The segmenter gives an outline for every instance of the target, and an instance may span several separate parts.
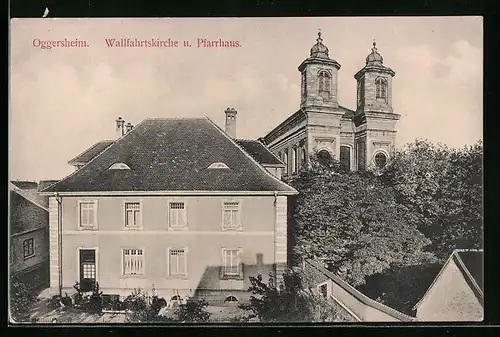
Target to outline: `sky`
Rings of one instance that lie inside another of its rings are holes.
[[[481,17],[335,17],[329,18],[308,18],[88,19],[15,19],[11,21],[10,46],[9,179],[32,180],[61,179],[74,170],[67,162],[97,141],[116,138],[115,119],[119,116],[135,125],[147,117],[198,117],[206,115],[223,128],[225,118],[224,111],[228,106],[237,109],[237,138],[255,139],[263,136],[298,109],[300,102],[300,74],[296,68],[307,58],[321,28],[324,43],[329,49],[331,58],[340,63],[338,93],[340,105],[356,110],[356,82],[353,75],[363,67],[375,38],[379,52],[384,58],[384,65],[397,72],[393,80],[393,109],[402,116],[397,125],[396,146],[400,147],[418,137],[453,147],[463,147],[483,138],[483,23]],[[168,39],[191,42],[192,48],[109,48],[104,40],[113,38]],[[87,41],[89,47],[43,49],[36,47],[37,41],[65,39]],[[240,48],[209,48],[196,46],[197,39],[219,40],[239,41]]]

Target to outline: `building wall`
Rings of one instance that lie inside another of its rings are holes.
[[[327,285],[327,296],[333,298],[350,313],[350,315],[364,322],[386,322],[411,321],[412,318],[393,309],[382,305],[369,298],[345,282],[336,281],[327,275],[322,269],[315,266],[309,262],[304,262],[303,267],[303,286],[311,289],[317,292],[319,291],[319,287],[325,284]]]
[[[149,290],[154,286],[160,294],[167,296],[177,291],[184,294],[193,295],[197,289],[246,291],[250,285],[248,277],[262,274],[266,280],[270,272],[274,274],[275,262],[287,262],[280,249],[275,249],[275,240],[286,246],[286,237],[284,242],[277,236],[276,223],[281,231],[286,225],[286,197],[277,197],[276,202],[274,196],[203,196],[179,197],[146,196],[142,197],[62,197],[62,221],[63,227],[62,248],[63,289],[70,289],[79,278],[78,248],[98,248],[97,259],[97,281],[104,292],[128,295],[135,288],[140,287]],[[243,280],[220,280],[220,268],[222,264],[222,248],[241,248],[243,255]],[[140,277],[125,277],[122,273],[122,248],[131,248],[144,249],[145,261],[145,275]],[[172,279],[167,274],[167,247],[184,247],[188,249],[187,258],[188,277],[183,279]],[[241,201],[241,220],[244,228],[240,231],[222,231],[222,205],[223,201]],[[78,201],[97,200],[97,212],[98,230],[78,230]],[[167,230],[168,201],[186,201],[188,230]],[[141,201],[142,230],[125,230],[124,225],[124,201]],[[51,247],[57,252],[57,203],[51,199]],[[56,254],[51,267],[51,288],[56,289],[58,285]],[[257,254],[262,254],[262,264],[257,265]],[[281,214],[283,207],[281,198],[285,198],[285,214]]]
[[[11,259],[10,270],[12,274],[16,274],[30,268],[32,268],[48,260],[49,256],[48,243],[48,227],[42,227],[34,230],[19,234],[13,235],[10,238],[10,249]],[[26,259],[24,257],[23,241],[33,239],[33,242],[35,255]]]
[[[417,318],[421,321],[482,321],[484,308],[478,300],[469,286],[462,273],[457,266],[454,261],[450,261],[423,300],[417,309]]]
[[[34,269],[45,268],[48,273],[47,263],[49,258],[48,231],[49,214],[47,210],[33,203],[20,195],[14,191],[10,192],[9,241],[10,258],[9,265],[11,275],[17,275],[25,272],[30,273]],[[23,242],[29,239],[33,239],[33,244],[35,255],[25,259],[24,254]],[[42,274],[45,271],[41,270]]]

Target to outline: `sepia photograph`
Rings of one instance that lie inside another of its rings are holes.
[[[483,18],[478,16],[197,18],[50,18],[50,7],[36,19],[15,18],[10,20],[9,109],[9,241],[9,320],[11,324],[88,325],[145,323],[184,324],[330,323],[335,324],[442,322],[480,322],[484,320],[483,251]]]

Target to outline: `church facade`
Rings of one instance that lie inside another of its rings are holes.
[[[340,161],[341,165],[350,170],[363,170],[375,167],[381,168],[386,165],[394,148],[396,133],[395,125],[400,116],[392,111],[392,79],[395,75],[394,71],[383,64],[383,58],[378,51],[374,41],[371,53],[366,57],[366,65],[353,76],[357,82],[357,106],[354,111],[339,104],[338,97],[338,75],[341,65],[329,56],[329,49],[324,45],[320,31],[316,42],[310,50],[310,57],[303,61],[298,68],[301,75],[301,101],[299,110],[290,116],[261,139],[273,153],[285,163],[283,177],[292,176],[307,164],[308,158],[315,154],[319,159],[328,161],[334,159]]]

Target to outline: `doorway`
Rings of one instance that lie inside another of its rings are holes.
[[[96,253],[95,249],[80,249],[79,254],[80,276],[80,287],[81,291],[87,292],[88,291],[92,291],[94,285],[96,281]]]

